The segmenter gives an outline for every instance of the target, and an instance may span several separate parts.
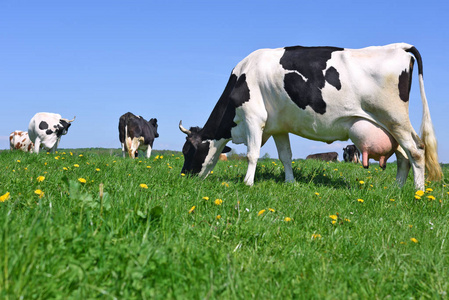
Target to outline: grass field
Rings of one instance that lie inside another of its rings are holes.
[[[253,188],[242,183],[246,170],[246,161],[237,159],[218,163],[211,175],[204,180],[194,177],[180,176],[183,158],[179,153],[155,152],[150,159],[122,159],[117,150],[101,149],[76,149],[36,155],[6,151],[0,152],[0,299],[7,299],[217,299],[362,299],[447,298],[449,289],[449,187],[443,182],[428,182],[424,194],[416,197],[411,173],[404,188],[400,189],[395,186],[396,164],[390,163],[385,172],[373,165],[367,170],[353,164],[296,160],[294,164],[296,184],[283,183],[283,167],[278,160],[266,159],[259,162]],[[449,167],[443,166],[445,177],[449,175]]]

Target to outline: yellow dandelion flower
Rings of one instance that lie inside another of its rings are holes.
[[[211,171],[210,174],[213,174],[213,171]]]
[[[337,221],[336,220],[332,220],[331,222],[332,224],[336,224]]]
[[[365,201],[362,199],[357,199],[358,202],[363,203]]]
[[[258,216],[262,215],[266,210],[264,209],[258,212]]]
[[[425,192],[426,191],[428,193],[433,191],[433,189],[431,188],[426,188]]]
[[[318,239],[316,238],[320,239],[321,237],[321,235],[319,234],[312,234],[312,239]]]
[[[36,178],[38,182],[41,182],[45,180],[45,177],[43,176],[39,176]]]
[[[269,208],[267,209],[271,212],[275,212],[275,210],[271,208]]]
[[[0,202],[4,202],[10,198],[10,193],[8,192],[4,194],[5,195],[0,196]]]
[[[67,167],[63,167],[63,170],[68,170],[68,168]]]
[[[18,160],[16,162],[20,163],[22,161]]]
[[[202,198],[202,199],[208,201],[209,199],[209,197],[205,196],[203,197]]]
[[[394,199],[390,199],[391,202],[394,202],[396,200]]]
[[[78,168],[80,166],[78,164],[74,164],[74,167]]]
[[[150,167],[152,166],[147,166],[148,169],[152,168]]]
[[[293,220],[289,217],[285,217],[284,221],[287,222],[289,222]]]
[[[432,195],[430,195],[426,197],[430,200],[435,200],[436,198]]]
[[[221,219],[221,215],[217,215],[216,218],[217,220]]]
[[[330,215],[329,217],[333,220],[337,220],[338,218],[338,216],[336,215]]]
[[[416,191],[415,195],[419,196],[423,196],[425,193],[425,192],[421,190],[417,190],[419,191]]]
[[[44,192],[42,190],[38,189],[33,192],[38,195],[39,195],[39,198],[42,198],[44,194]]]
[[[193,213],[195,209],[196,206],[192,206],[190,210],[189,209],[189,214]]]
[[[321,195],[317,192],[315,192],[315,195],[317,196]]]
[[[225,182],[222,182],[221,186],[222,185],[228,187],[229,187],[229,184]]]
[[[182,174],[180,175],[184,177],[186,175],[184,173],[180,173]]]
[[[78,181],[81,183],[86,183],[86,179],[82,178],[78,178]]]
[[[365,184],[365,182],[361,180],[360,179],[359,184],[361,184],[361,185]]]
[[[221,200],[223,199],[217,199],[214,201],[215,205],[221,205],[223,201]]]
[[[418,240],[415,238],[411,238],[410,240],[415,243],[418,243]]]
[[[79,157],[83,157],[83,154],[79,154]]]
[[[99,172],[101,170],[98,168],[96,168],[96,171]]]
[[[422,198],[421,197],[417,195],[414,195],[414,198],[418,200]]]
[[[60,160],[58,159],[61,157],[57,156],[53,158],[56,160]]]
[[[351,222],[350,219],[347,218],[343,219],[347,222]]]
[[[142,184],[139,185],[140,187],[144,189],[148,189],[148,188],[147,184],[142,183]]]
[[[70,156],[73,156],[73,154],[74,153],[70,152]]]

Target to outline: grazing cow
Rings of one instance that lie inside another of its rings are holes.
[[[358,149],[363,149],[358,143],[376,144],[374,139],[364,126],[359,126],[358,121],[368,121],[394,139],[400,146],[396,152],[398,167],[396,179],[400,186],[404,185],[411,166],[413,168],[415,188],[424,189],[424,173],[427,168],[428,180],[440,180],[443,172],[438,162],[437,144],[424,89],[422,57],[414,46],[402,43],[383,46],[354,49],[331,47],[292,47],[257,50],[238,63],[232,72],[226,87],[203,128],[185,129],[180,122],[180,130],[188,135],[183,148],[184,160],[183,173],[194,173],[206,177],[216,164],[220,152],[230,140],[237,144],[244,143],[247,147],[248,169],[243,182],[252,186],[261,146],[273,135],[280,158],[284,166],[286,181],[294,181],[291,163],[291,151],[288,132],[310,139],[331,143],[337,140],[347,140],[352,137]],[[414,59],[417,61],[423,113],[420,138],[413,128],[408,115],[408,105]]]
[[[75,119],[75,117],[71,120],[66,119],[61,117],[61,115],[52,113],[41,112],[34,115],[29,124],[28,131],[29,136],[30,140],[34,143],[34,152],[38,154],[41,147],[42,147],[48,151],[54,153],[58,146],[62,135],[66,135],[71,124]]]
[[[356,147],[355,145],[349,145],[344,148],[343,149],[343,157],[345,162],[361,163],[360,162],[360,152]]]
[[[16,130],[10,134],[9,141],[10,139],[10,150],[19,150],[32,153],[34,150],[34,145],[31,141],[27,132]]]
[[[328,152],[326,153],[321,153],[311,154],[306,157],[306,159],[312,159],[326,161],[331,161],[338,162],[338,153],[336,152]]]
[[[137,157],[138,150],[146,151],[146,156],[148,159],[151,155],[154,139],[158,137],[157,128],[157,119],[153,118],[148,121],[129,112],[122,115],[119,120],[119,138],[122,145],[122,153],[124,158],[127,151],[129,156],[133,158]]]
[[[219,156],[219,160],[222,161],[227,161],[228,159],[227,160],[227,155],[225,153],[221,153]]]

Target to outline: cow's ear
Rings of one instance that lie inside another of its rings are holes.
[[[227,153],[231,151],[231,148],[227,146],[226,145],[222,151],[222,153]]]

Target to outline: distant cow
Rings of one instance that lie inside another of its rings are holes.
[[[328,152],[326,153],[321,153],[311,154],[306,157],[306,159],[312,159],[326,161],[331,161],[338,162],[338,153],[336,152]]]
[[[357,149],[355,145],[349,145],[344,148],[343,149],[343,157],[345,162],[361,163],[360,162],[360,153],[358,149]]]
[[[34,145],[31,141],[27,132],[16,130],[10,134],[9,141],[10,139],[10,150],[19,150],[32,153],[34,150]]]
[[[352,49],[336,47],[306,47],[298,46],[273,49],[261,49],[252,53],[236,65],[221,96],[203,127],[191,127],[189,131],[180,124],[179,129],[188,136],[183,148],[184,163],[181,173],[192,173],[205,177],[211,172],[227,142],[231,140],[236,144],[245,144],[247,148],[248,167],[244,182],[248,185],[253,185],[257,162],[260,155],[260,148],[273,136],[281,160],[284,166],[286,181],[294,181],[289,132],[313,140],[331,143],[337,140],[344,141],[350,139],[362,152],[363,144],[376,145],[376,136],[372,135],[372,129],[377,128],[383,141],[381,149],[371,152],[386,160],[391,149],[397,154],[397,183],[402,186],[406,181],[410,168],[413,169],[415,188],[424,189],[426,168],[429,180],[441,180],[442,170],[438,162],[437,144],[424,89],[422,56],[414,46],[402,43],[383,46]],[[420,137],[412,127],[409,116],[409,98],[415,59],[417,63],[423,113]],[[395,148],[395,142],[401,146]]]
[[[226,154],[224,153],[220,153],[219,158],[220,161],[227,161],[228,159]]]
[[[127,151],[129,156],[130,157],[135,158],[138,150],[146,151],[146,156],[148,159],[151,155],[154,139],[158,137],[157,129],[158,127],[156,118],[153,118],[148,121],[129,112],[122,115],[119,120],[119,138],[122,145],[122,153],[124,158]]]
[[[53,153],[55,152],[59,144],[62,135],[66,135],[71,124],[75,120],[75,116],[72,120],[70,120],[63,118],[59,114],[42,112],[36,114],[31,120],[29,124],[28,132],[30,140],[34,143],[34,152],[38,154],[41,147]]]

